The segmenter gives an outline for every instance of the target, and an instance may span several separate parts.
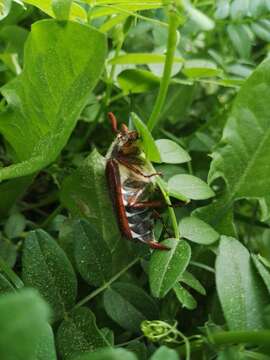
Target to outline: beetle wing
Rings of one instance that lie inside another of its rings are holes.
[[[117,216],[120,228],[123,233],[128,239],[132,239],[132,235],[130,229],[122,196],[121,181],[118,163],[113,159],[109,159],[106,164],[106,175],[110,191],[110,194],[116,211],[118,215]]]

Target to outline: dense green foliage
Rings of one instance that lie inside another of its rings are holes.
[[[1,91],[0,114],[0,359],[7,360],[111,360],[270,359],[270,112],[270,2],[266,0],[73,0],[1,0],[0,5],[0,79]],[[150,250],[147,246],[126,240],[120,233],[105,177],[105,155],[114,137],[107,119],[108,111],[114,112],[119,121],[138,131],[149,168],[162,173],[155,181],[167,206],[161,214],[163,221],[156,221],[155,234],[159,242],[170,247],[169,251]],[[171,205],[179,202],[183,205],[175,208]]]

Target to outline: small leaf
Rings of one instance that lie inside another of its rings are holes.
[[[24,231],[26,224],[26,220],[24,216],[22,214],[18,213],[15,213],[10,216],[5,224],[4,230],[7,237],[11,239],[20,236],[23,231]]]
[[[165,163],[174,164],[178,164],[182,163],[189,162],[191,159],[188,153],[183,149],[178,144],[171,140],[164,139],[160,139],[155,141],[161,157],[161,161]]]
[[[90,309],[85,307],[82,307],[72,311],[64,321],[60,324],[57,334],[57,343],[60,355],[65,360],[74,359],[75,356],[88,351],[94,351],[99,348],[110,346],[106,339],[96,324],[96,320],[94,315]]]
[[[266,286],[269,293],[270,293],[270,273],[269,271],[259,259],[260,258],[256,255],[252,254],[251,257],[255,266],[257,270],[264,282]]]
[[[189,310],[193,310],[197,307],[197,303],[193,296],[184,288],[179,284],[178,283],[174,285],[173,289],[175,293],[177,298],[184,308],[186,308]]]
[[[204,245],[209,245],[217,241],[219,237],[219,234],[209,225],[203,221],[193,216],[189,217],[188,217],[181,219],[179,226],[181,236],[193,242]]]
[[[48,324],[44,324],[42,331],[39,338],[39,342],[37,347],[35,360],[57,360],[56,352],[55,348],[54,339],[54,334],[52,329],[50,325]]]
[[[17,254],[17,249],[15,244],[10,241],[10,240],[0,236],[0,255],[3,260],[9,265],[9,267],[13,268],[16,262]]]
[[[184,283],[192,288],[198,292],[202,295],[206,295],[206,292],[204,288],[200,282],[190,273],[187,271],[186,271],[180,276],[179,281]]]
[[[156,304],[150,296],[142,289],[132,284],[119,282],[112,285],[104,294],[104,306],[107,313],[115,322],[125,329],[134,332],[140,332],[140,325],[142,321],[148,319],[150,320],[158,318],[158,309]]]
[[[143,148],[144,151],[148,160],[155,162],[161,162],[159,151],[151,134],[146,125],[142,121],[135,113],[131,113],[131,115],[132,121],[142,140]]]
[[[134,93],[141,93],[149,91],[154,89],[158,87],[160,83],[160,79],[149,71],[138,69],[128,69],[123,71],[118,75],[117,80],[120,87],[125,94]]]
[[[163,345],[164,346],[159,347],[151,357],[150,360],[165,360],[163,359],[170,360],[179,360],[179,356],[177,352],[173,349],[167,347]]]
[[[227,28],[228,34],[235,49],[239,55],[243,58],[248,59],[250,56],[251,48],[252,44],[252,40],[250,37],[249,32],[250,30],[245,25],[239,24],[229,24]]]
[[[0,358],[4,360],[18,360],[35,359],[36,351],[40,338],[44,332],[43,330],[47,323],[49,315],[49,310],[47,305],[37,292],[29,289],[25,289],[20,292],[2,295],[0,298]]]
[[[15,289],[11,283],[0,273],[0,295],[7,292],[14,292],[15,290]]]
[[[77,269],[83,278],[89,285],[100,286],[112,277],[112,259],[109,247],[102,237],[88,221],[84,220],[77,220],[73,226],[74,239],[76,239],[74,253]]]
[[[203,13],[194,7],[192,5],[190,1],[191,0],[182,0],[183,5],[190,19],[200,28],[205,31],[207,31],[212,30],[215,26],[215,22]]]
[[[231,237],[222,236],[219,248],[219,253],[216,262],[216,285],[219,298],[229,329],[234,330],[255,330],[264,328],[264,308],[269,301],[269,297],[260,279],[251,265],[249,251],[238,241]]]
[[[54,13],[56,18],[59,20],[68,20],[72,2],[72,0],[52,0],[52,9]]]
[[[153,296],[161,298],[165,296],[175,284],[178,280],[181,275],[185,270],[190,260],[191,255],[191,251],[190,247],[187,242],[183,240],[179,240],[172,238],[164,240],[162,243],[171,249],[168,251],[154,251],[151,257],[149,268],[149,279],[151,291]]]
[[[0,20],[4,19],[9,13],[11,8],[12,0],[1,0],[0,5]]]
[[[137,357],[131,352],[127,350],[121,348],[117,348],[113,349],[105,348],[107,349],[102,349],[98,351],[81,355],[78,357],[74,358],[74,360],[137,360]]]
[[[201,179],[189,174],[179,174],[181,175],[176,175],[169,179],[168,186],[169,194],[174,197],[179,198],[179,196],[184,196],[190,199],[199,200],[203,199],[207,199],[215,195],[211,188],[203,181]]]
[[[182,71],[187,77],[194,78],[212,77],[217,76],[221,74],[221,70],[217,68],[216,64],[210,61],[206,60],[201,60],[196,59],[192,60],[189,60],[186,62],[184,67]]]
[[[62,317],[66,310],[74,305],[77,294],[77,280],[73,269],[67,257],[63,251],[49,234],[42,230],[29,231],[24,243],[22,259],[22,276],[25,284],[38,289],[40,293],[51,306],[54,311],[54,318],[58,319]]]

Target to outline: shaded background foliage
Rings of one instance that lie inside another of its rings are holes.
[[[66,0],[3,0],[0,5],[0,82],[1,86],[0,119],[0,320],[0,357],[4,359],[52,360],[57,359],[131,359],[270,359],[269,305],[270,277],[269,227],[270,83],[269,43],[270,39],[270,2],[266,0],[141,1],[91,0],[72,1]],[[142,144],[147,157],[164,176],[158,183],[167,202],[179,199],[187,203],[183,207],[163,212],[162,217],[173,237],[169,239],[161,223],[155,226],[156,237],[172,248],[169,252],[151,252],[145,247],[128,242],[120,236],[104,176],[104,156],[113,138],[107,119],[107,111],[113,111],[120,121],[135,126],[143,140]],[[163,66],[173,54],[172,74],[167,74],[168,92],[163,94],[164,103],[151,127],[152,136],[145,125],[152,118],[164,81]],[[177,31],[172,26],[174,18]]]

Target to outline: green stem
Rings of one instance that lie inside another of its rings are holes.
[[[202,338],[201,340],[192,342],[191,345],[191,352],[202,351],[202,348],[208,343],[218,346],[238,344],[266,345],[269,345],[270,341],[270,330],[263,330],[255,331],[249,330],[251,331],[226,331],[209,334],[207,338]],[[184,345],[182,345],[177,348],[178,354],[185,354],[186,350]]]
[[[240,331],[220,332],[212,334],[211,335],[209,339],[210,343],[216,345],[237,344],[242,343],[246,343],[258,345],[269,345],[270,341],[270,330],[261,330],[259,331]]]
[[[6,274],[9,279],[17,289],[24,287],[24,283],[22,281],[17,275],[10,267],[1,256],[0,258],[0,269]]]
[[[114,64],[111,66],[111,70],[109,75],[107,88],[106,90],[104,102],[105,106],[108,106],[110,102],[110,99],[113,87],[113,80],[116,68],[116,64]],[[118,43],[115,52],[115,57],[118,57],[120,51],[122,47],[123,41],[124,39],[121,39]],[[124,38],[124,34],[123,37]]]
[[[128,264],[121,270],[115,275],[107,282],[103,285],[95,290],[80,301],[75,305],[74,309],[78,308],[82,306],[92,299],[105,290],[114,282],[120,277],[133,266],[138,262],[140,258],[138,257],[137,257]]]
[[[167,47],[167,51],[163,73],[160,85],[159,92],[150,117],[147,124],[150,131],[157,125],[158,119],[165,101],[170,81],[171,73],[173,65],[174,59],[174,55],[177,43],[177,29],[179,24],[179,20],[178,16],[174,10],[169,10],[169,25]]]
[[[62,211],[63,207],[62,205],[58,205],[55,209],[43,222],[40,226],[42,228],[46,228],[57,215]]]
[[[165,188],[164,187],[162,179],[158,178],[157,179],[156,181],[164,197],[165,201],[168,206],[168,209],[172,225],[174,233],[175,238],[178,239],[180,238],[179,228],[175,214],[175,213],[171,205],[172,205],[170,198]]]

